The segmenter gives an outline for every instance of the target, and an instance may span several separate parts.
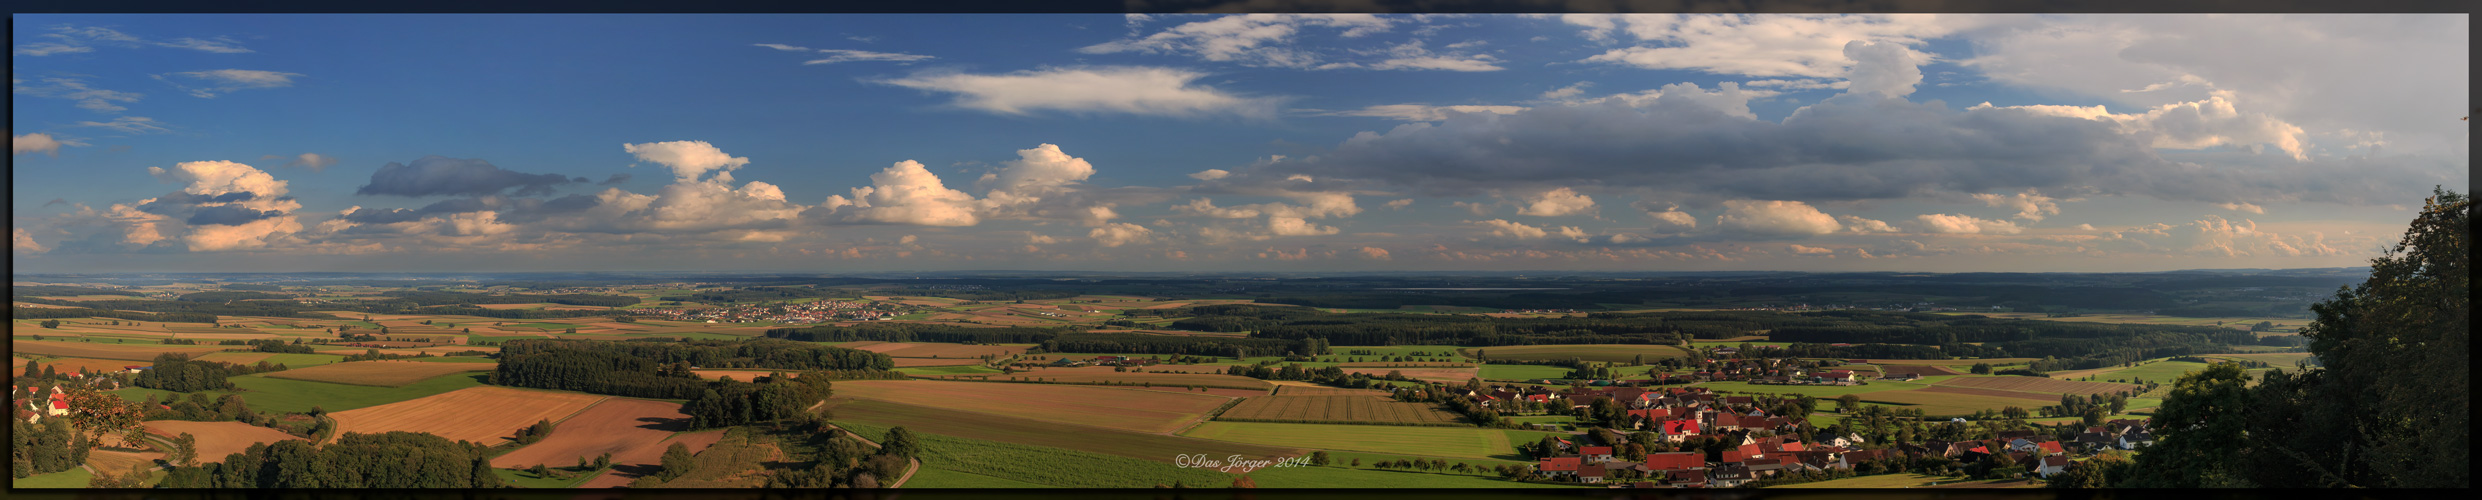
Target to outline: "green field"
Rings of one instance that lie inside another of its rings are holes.
[[[354,409],[414,399],[481,385],[489,373],[461,373],[442,376],[395,388],[351,385],[272,378],[254,375],[230,377],[230,381],[240,388],[243,399],[254,410],[284,412],[307,412],[315,406],[331,412]]]
[[[995,374],[1003,371],[977,365],[962,365],[956,366],[912,367],[897,368],[892,371],[915,375],[953,375],[976,374]]]
[[[290,368],[300,368],[330,364],[342,361],[343,356],[326,354],[308,354],[282,353],[269,356],[265,361],[274,364],[282,364]]]
[[[829,410],[838,422],[885,426],[905,426],[912,430],[961,437],[1050,447],[1158,461],[1172,460],[1166,450],[1180,450],[1172,453],[1198,453],[1226,456],[1237,454],[1254,457],[1291,455],[1300,452],[1297,448],[1254,445],[1023,419],[994,419],[985,414],[932,408],[873,400],[837,399]]]
[[[1047,486],[1079,488],[1151,488],[1158,484],[1207,485],[1228,486],[1234,476],[1205,469],[1181,468],[1167,462],[1145,460],[1065,449],[958,437],[918,431],[921,449],[918,458],[925,468],[937,468]],[[888,427],[838,421],[838,425],[874,441],[884,441]],[[1175,448],[1158,453],[1182,453]]]
[[[1533,360],[1555,360],[1575,358],[1588,361],[1627,362],[1641,356],[1648,362],[1667,357],[1686,357],[1688,352],[1676,346],[1635,344],[1581,344],[1569,345],[1500,346],[1461,349],[1468,356],[1482,355],[1491,359]]]
[[[537,328],[557,330],[576,327],[580,325],[565,323],[546,323],[539,322],[535,323],[524,323],[497,325],[503,328]]]
[[[429,357],[405,358],[406,361],[446,363],[493,363],[497,361],[491,358],[474,356],[433,356]]]
[[[1445,457],[1486,458],[1521,460],[1514,447],[1515,443],[1529,442],[1554,433],[1548,432],[1470,428],[1375,426],[1240,422],[1205,422],[1183,433],[1189,437],[1276,446]]]
[[[583,472],[569,471],[573,476],[567,479],[547,477],[539,477],[530,472],[505,469],[493,469],[494,474],[500,477],[503,482],[514,487],[536,489],[550,489],[573,488],[595,477],[600,473],[595,471]],[[556,472],[567,468],[554,468]]]
[[[1574,486],[1507,481],[1485,476],[1370,469],[1356,469],[1331,466],[1327,467],[1267,467],[1247,474],[1259,488],[1557,488],[1602,487],[1602,485],[1580,485]]]
[[[86,488],[92,478],[92,474],[83,468],[73,468],[63,471],[37,475],[24,478],[12,478],[11,488]]]
[[[926,465],[917,472],[904,484],[902,488],[1050,488],[1050,486],[932,467]]]
[[[1566,377],[1571,370],[1565,367],[1540,365],[1484,364],[1479,371],[1480,377],[1486,380],[1520,380],[1561,379]]]
[[[1886,391],[1919,389],[1929,385],[1914,382],[1872,381],[1866,385],[1844,386],[1820,385],[1766,385],[1741,382],[1701,382],[1694,385],[1720,392],[1809,395],[1820,399],[1830,399],[1847,394],[1863,394]]]

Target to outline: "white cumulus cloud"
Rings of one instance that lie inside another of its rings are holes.
[[[1207,74],[1188,70],[1153,67],[1084,67],[1039,69],[1002,74],[975,74],[952,72],[930,72],[876,82],[955,95],[954,106],[1008,115],[1023,115],[1045,110],[1075,113],[1117,113],[1181,117],[1217,115],[1267,116],[1272,110],[1273,100],[1239,96],[1193,83]]]

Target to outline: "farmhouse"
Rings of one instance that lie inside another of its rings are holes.
[[[1574,475],[1578,473],[1581,467],[1581,459],[1577,457],[1553,457],[1542,459],[1538,465],[1538,472],[1547,477],[1554,477]]]

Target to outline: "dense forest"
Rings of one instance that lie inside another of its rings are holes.
[[[681,411],[692,416],[692,428],[710,428],[803,417],[806,409],[830,395],[828,380],[833,373],[892,374],[893,361],[884,354],[779,340],[654,342],[625,342],[554,340],[517,340],[503,345],[502,356],[491,383],[508,386],[577,391],[631,397],[688,400]],[[765,368],[813,372],[807,377],[772,377],[758,383],[728,380],[710,381],[697,375],[694,368]]]
[[[492,451],[483,444],[449,440],[427,433],[390,432],[382,434],[347,433],[328,445],[313,445],[297,439],[251,445],[247,450],[193,467],[173,467],[157,488],[497,488],[503,485],[488,463]]]

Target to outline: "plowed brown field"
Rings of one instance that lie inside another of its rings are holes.
[[[407,401],[340,412],[330,414],[338,423],[338,432],[382,433],[392,431],[427,432],[450,439],[495,444],[512,436],[516,430],[546,419],[557,421],[574,414],[607,396],[491,387],[474,387]]]
[[[209,422],[165,420],[143,422],[144,426],[149,433],[171,439],[183,433],[191,434],[196,441],[197,458],[200,463],[222,461],[230,454],[243,452],[253,444],[303,439],[277,430],[236,422]]]
[[[611,398],[557,424],[553,433],[541,441],[493,459],[494,466],[501,468],[524,468],[539,464],[557,467],[574,465],[581,456],[591,459],[604,453],[612,453],[618,464],[654,463],[665,447],[657,445],[674,433],[687,429],[688,415],[679,412],[681,404],[650,400]]]

